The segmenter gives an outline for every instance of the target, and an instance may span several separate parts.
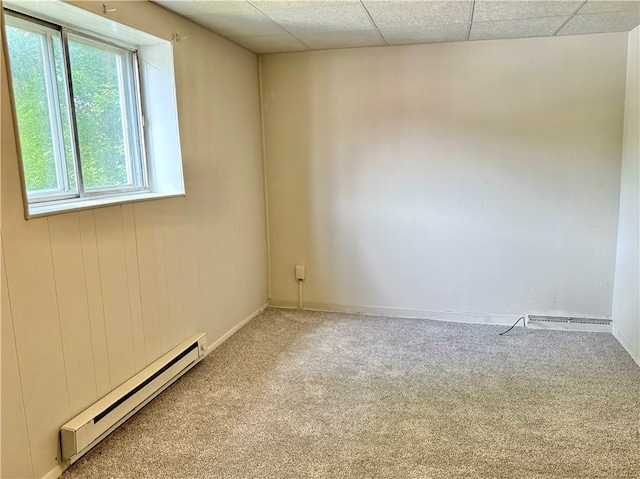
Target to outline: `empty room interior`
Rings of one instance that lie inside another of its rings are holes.
[[[346,0],[166,0],[138,1],[4,0],[2,4],[1,197],[1,478],[44,478],[640,478],[640,1]]]

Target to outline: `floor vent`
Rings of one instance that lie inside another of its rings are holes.
[[[568,316],[548,316],[528,315],[527,326],[532,327],[555,329],[568,329],[584,331],[605,332],[611,332],[611,319],[599,318],[570,317]]]
[[[69,464],[75,461],[170,385],[200,360],[204,355],[206,348],[206,334],[198,333],[179,345],[64,425],[61,429],[60,436],[63,461]]]

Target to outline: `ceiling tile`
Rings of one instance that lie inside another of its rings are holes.
[[[301,40],[310,47],[317,50],[322,49],[349,48],[358,47],[384,46],[385,44],[379,33],[375,30],[365,30],[363,31],[324,32],[314,33],[302,33],[295,35]]]
[[[429,25],[438,25],[462,23],[469,23],[471,3],[467,1],[426,1],[388,0],[382,1],[370,0],[362,2],[378,28],[382,29],[393,28],[404,28]]]
[[[330,6],[361,3],[357,0],[287,0],[283,1],[269,0],[247,0],[257,8],[264,11],[281,9],[302,8],[307,8],[315,6]]]
[[[591,14],[575,15],[558,33],[558,35],[569,35],[591,33],[595,33],[618,32],[629,31],[640,23],[640,12],[636,11],[624,11],[622,12],[614,12],[595,14]]]
[[[473,10],[473,22],[470,33],[470,40],[547,36],[551,35],[569,18],[558,34],[565,35],[628,31],[640,24],[640,0],[611,1],[607,0],[477,0],[327,0],[151,0],[156,3],[183,16],[257,53],[263,53],[370,46],[407,44],[462,41],[467,39],[469,17]],[[375,29],[376,25],[384,39]],[[576,15],[570,16],[579,8]]]
[[[466,40],[467,30],[467,25],[463,24],[454,24],[452,25],[439,25],[423,27],[383,29],[380,30],[387,43],[390,45],[446,42],[461,41]]]
[[[202,1],[191,0],[181,1],[170,1],[158,0],[157,3],[180,14],[189,16],[195,22],[223,36],[232,37],[286,34],[287,32],[265,15],[244,0]]]
[[[256,53],[272,53],[289,52],[309,50],[308,46],[303,43],[292,35],[288,34],[284,35],[263,36],[249,37],[231,38],[232,41]]]
[[[601,13],[619,11],[640,10],[640,2],[636,1],[588,1],[578,12],[578,14]]]
[[[196,22],[216,33],[227,37],[258,36],[286,34],[285,30],[262,13],[252,8],[253,12],[231,13],[205,14],[199,14],[191,16]]]
[[[550,17],[531,19],[522,19],[484,22],[474,22],[472,25],[469,40],[476,40],[499,39],[551,36],[566,19],[563,15],[560,17]]]
[[[152,0],[156,3],[168,9],[186,16],[197,14],[207,14],[230,13],[245,12],[256,9],[244,0],[220,0],[214,1],[192,0]]]
[[[473,22],[482,21],[518,19],[560,16],[569,16],[581,3],[581,1],[556,1],[552,0],[546,1],[508,1],[476,0],[474,8],[473,17]]]
[[[357,4],[335,5],[327,5],[304,8],[270,10],[266,12],[267,15],[291,33],[328,32],[350,30],[370,30],[373,26],[366,12],[359,3]]]

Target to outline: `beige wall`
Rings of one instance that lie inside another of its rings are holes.
[[[610,317],[615,256],[626,61],[626,33],[617,34],[326,51],[265,55],[262,63],[272,269],[272,303],[295,306],[297,294],[293,265],[306,264],[305,307],[384,312],[453,319],[507,321],[526,313]]]
[[[205,331],[211,344],[266,303],[267,280],[262,166],[256,56],[152,4],[119,2],[116,18],[168,40],[173,31],[189,39],[174,45],[177,93],[187,198],[137,203],[24,221],[17,160],[3,60],[2,83],[2,370],[2,478],[40,477],[55,469],[59,426],[194,332]],[[102,2],[79,3],[82,7],[102,13]]]
[[[640,103],[640,71],[639,67],[640,57],[640,27],[636,27],[629,35],[626,96],[620,202],[620,211],[613,305],[614,334],[634,358],[640,365],[640,232]]]

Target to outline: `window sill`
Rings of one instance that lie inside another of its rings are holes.
[[[42,204],[29,204],[28,208],[27,219],[42,217],[59,214],[103,207],[120,204],[178,197],[184,197],[186,193],[159,193],[146,192],[142,193],[134,193],[123,195],[106,196],[95,198],[88,198],[68,200],[64,200]]]

